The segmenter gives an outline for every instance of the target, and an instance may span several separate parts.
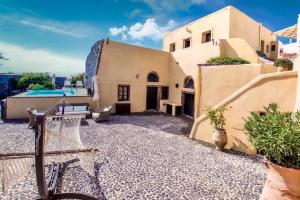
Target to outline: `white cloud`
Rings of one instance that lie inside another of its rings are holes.
[[[42,19],[35,18],[18,15],[14,15],[8,16],[0,15],[0,21],[3,20],[8,21],[19,24],[25,26],[31,27],[39,30],[42,31],[50,32],[78,38],[90,37],[91,35],[95,35],[100,34],[100,31],[95,27],[91,25],[86,23],[74,22],[67,21],[67,22],[56,21],[52,20]]]
[[[128,28],[125,26],[124,26],[120,28],[114,27],[113,27],[109,29],[110,33],[112,36],[116,36],[120,34],[125,32],[125,30],[126,32]]]
[[[161,26],[157,24],[155,19],[153,18],[149,18],[151,19],[147,19],[143,24],[139,22],[133,25],[128,28],[127,26],[122,26],[121,28],[113,27],[115,28],[110,28],[110,31],[111,35],[116,36],[121,35],[123,40],[128,38],[129,37],[134,40],[142,40],[146,38],[152,39],[153,40],[157,40],[161,39],[163,34],[175,28],[176,24],[174,20],[170,20],[167,24]]]
[[[92,34],[97,34],[98,32],[96,28],[86,24],[74,22],[67,22],[61,23],[63,22],[44,20],[45,21],[39,20],[34,20],[30,19],[32,20],[19,20],[18,22],[23,25],[30,26],[39,29],[39,30],[51,32],[65,35],[74,37],[79,38],[89,37]]]
[[[155,12],[169,11],[184,10],[188,10],[191,6],[196,5],[206,4],[207,0],[163,0],[134,0],[132,1],[142,2],[146,4]]]
[[[67,56],[46,50],[40,49],[30,49],[16,45],[3,42],[0,41],[0,50],[3,54],[9,58],[9,60],[4,62],[2,66],[0,66],[0,72],[9,72],[9,71],[18,73],[27,72],[47,72],[54,73],[60,75],[68,75],[80,73],[85,71],[85,60],[74,57]]]
[[[121,35],[122,36],[122,40],[127,40],[128,37],[126,33],[122,32]]]
[[[128,14],[125,15],[130,19],[134,18],[143,14],[143,10],[139,9],[135,9],[133,10]]]

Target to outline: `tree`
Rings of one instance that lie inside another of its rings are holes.
[[[46,88],[44,89],[54,89],[54,86],[50,81],[49,75],[46,73],[26,73],[19,79],[18,84],[18,88],[22,89],[26,89],[27,88],[31,85],[35,85],[37,84],[42,85]]]
[[[71,82],[72,84],[76,84],[77,81],[83,81],[84,75],[84,73],[81,73],[77,75],[71,77]]]

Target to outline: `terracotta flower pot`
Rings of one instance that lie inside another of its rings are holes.
[[[283,67],[279,67],[281,66],[277,67],[277,72],[280,72],[287,71],[289,70]]]
[[[263,192],[262,192],[260,200],[300,200],[300,170],[296,169],[283,167],[268,161],[266,163],[268,170],[267,180],[264,186]]]
[[[214,133],[213,134],[213,141],[216,146],[216,149],[222,151],[224,150],[225,145],[226,145],[228,140],[227,137],[226,130],[224,129],[215,129]]]

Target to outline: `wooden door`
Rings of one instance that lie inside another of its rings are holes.
[[[147,87],[147,92],[146,107],[147,110],[157,109],[157,104],[158,88],[156,87]]]
[[[183,112],[184,114],[189,116],[194,117],[194,94],[186,93],[184,93],[184,105]]]

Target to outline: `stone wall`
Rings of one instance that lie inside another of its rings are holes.
[[[92,84],[92,77],[96,74],[97,68],[99,65],[101,58],[101,56],[103,44],[105,40],[103,39],[98,41],[92,46],[92,47],[90,52],[87,58],[86,63],[86,67],[87,85],[87,89],[93,89]]]

